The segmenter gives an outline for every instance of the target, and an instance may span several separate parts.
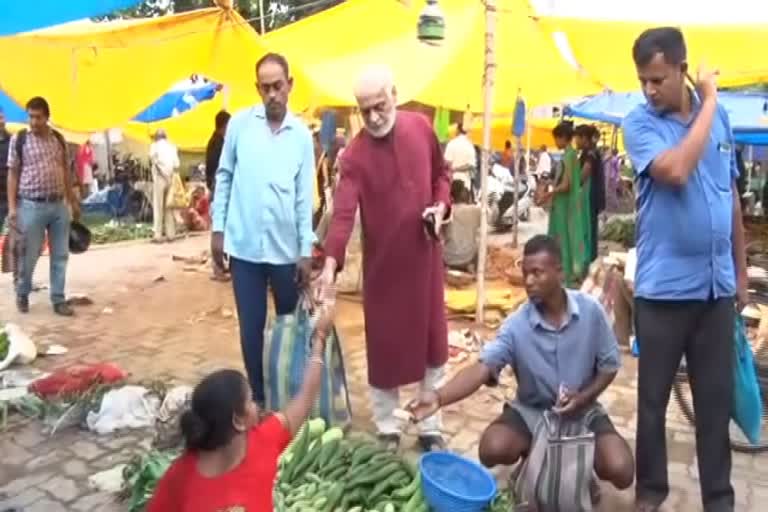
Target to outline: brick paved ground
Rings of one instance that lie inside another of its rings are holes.
[[[72,363],[117,362],[132,374],[133,379],[160,378],[191,384],[209,371],[224,366],[241,367],[236,320],[231,314],[233,307],[230,286],[209,281],[207,273],[185,272],[183,264],[171,262],[171,254],[195,255],[204,249],[208,240],[199,237],[170,246],[132,244],[97,250],[72,259],[70,291],[87,293],[97,304],[81,308],[76,319],[62,319],[52,316],[45,291],[35,294],[31,314],[21,319],[14,313],[8,276],[0,276],[0,313],[1,320],[18,322],[37,339],[63,344],[71,349],[67,355],[37,360],[35,366],[46,370]],[[120,511],[125,509],[112,501],[112,496],[89,489],[87,476],[122,463],[149,445],[148,432],[137,432],[101,437],[75,430],[64,431],[49,439],[42,435],[39,424],[13,421],[0,436],[0,510],[19,505],[25,512],[74,510]],[[666,510],[683,512],[701,510],[692,432],[675,407],[671,405],[668,424],[669,470],[673,488]],[[475,457],[480,433],[501,408],[501,391],[485,391],[445,412],[445,422],[451,448]],[[362,317],[359,304],[351,301],[340,306],[338,325],[342,334],[349,368],[356,428],[371,429],[365,384],[365,362],[362,334]],[[768,510],[768,456],[734,455],[734,475],[739,511],[753,512]],[[627,357],[625,367],[603,399],[621,433],[632,441],[635,418],[635,362]],[[631,511],[632,492],[617,493],[605,488],[601,511]],[[38,277],[44,283],[48,274],[44,260]],[[161,274],[166,279],[155,282]]]

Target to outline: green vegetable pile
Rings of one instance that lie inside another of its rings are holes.
[[[125,467],[123,471],[123,490],[119,497],[128,500],[129,512],[142,512],[153,495],[158,482],[180,453],[176,451],[162,452],[153,450],[145,455],[134,457]]]
[[[153,234],[152,226],[148,224],[127,224],[105,223],[107,224],[96,225],[91,227],[92,239],[92,244],[103,244],[151,238]]]
[[[426,512],[428,508],[421,490],[420,476],[413,467],[395,454],[369,443],[345,439],[342,429],[332,428],[325,432],[325,422],[321,419],[314,419],[305,424],[294,441],[281,458],[279,474],[274,493],[274,509],[279,512]]]
[[[7,332],[3,329],[0,333],[0,361],[4,360],[7,356],[9,351],[10,345],[10,341]]]
[[[622,244],[626,248],[630,248],[635,246],[635,222],[634,218],[629,218],[613,217],[603,227],[600,233],[600,239]]]

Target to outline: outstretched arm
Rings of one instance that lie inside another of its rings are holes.
[[[335,308],[330,304],[324,304],[321,308],[321,316],[318,320],[312,338],[312,350],[304,374],[303,382],[299,392],[278,416],[293,436],[309,416],[320,390],[324,365],[324,357],[325,341],[332,327]]]

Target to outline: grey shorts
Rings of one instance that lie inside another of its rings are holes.
[[[542,409],[526,405],[516,401],[506,402],[501,415],[493,422],[496,424],[502,424],[514,430],[525,437],[532,442],[532,435],[536,426],[541,419],[544,411]],[[593,418],[589,419],[588,428],[598,437],[605,434],[617,434],[615,427],[607,413],[599,403],[584,414],[591,414]]]

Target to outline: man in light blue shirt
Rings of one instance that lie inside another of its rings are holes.
[[[217,267],[224,268],[224,253],[229,256],[234,291],[240,324],[242,350],[255,401],[264,404],[263,359],[263,336],[267,311],[267,289],[271,287],[277,315],[292,313],[296,308],[299,290],[309,282],[313,241],[312,216],[314,178],[314,150],[310,130],[286,108],[292,84],[287,61],[283,56],[270,53],[261,58],[256,65],[257,85],[263,104],[242,110],[233,116],[229,123],[216,176],[216,192],[213,205],[212,256]]]
[[[646,512],[657,511],[668,494],[665,418],[672,382],[685,354],[694,399],[700,482],[705,512],[734,511],[734,493],[730,483],[731,457],[729,442],[729,423],[733,391],[734,298],[742,305],[747,299],[746,258],[732,134],[727,113],[717,101],[716,73],[700,68],[694,90],[687,86],[686,48],[682,33],[676,28],[659,28],[646,31],[635,41],[633,56],[647,102],[627,115],[623,126],[625,145],[637,175],[637,267],[635,279],[636,330],[640,349],[638,394],[636,510]]]
[[[554,239],[544,234],[529,239],[524,248],[522,269],[529,301],[508,317],[498,332],[495,340],[485,346],[477,363],[462,370],[449,382],[435,391],[425,391],[408,407],[418,421],[433,414],[440,408],[467,398],[485,384],[496,384],[502,370],[508,366],[514,371],[517,383],[517,397],[505,406],[500,417],[485,430],[479,442],[479,459],[486,466],[513,465],[530,451],[536,426],[545,411],[550,410],[567,417],[581,419],[595,435],[595,473],[621,490],[632,485],[634,474],[634,462],[629,446],[616,430],[607,414],[597,401],[599,397],[615,378],[621,362],[618,345],[603,308],[594,298],[582,292],[565,289],[560,247]]]

